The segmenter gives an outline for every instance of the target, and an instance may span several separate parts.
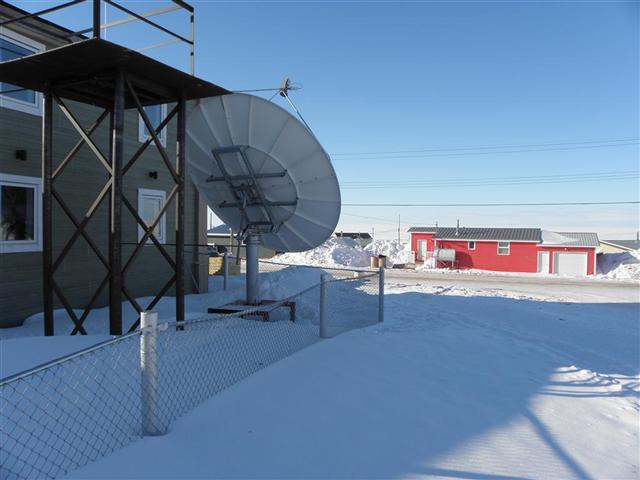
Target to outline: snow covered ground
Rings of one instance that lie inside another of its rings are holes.
[[[607,292],[592,281],[570,287],[556,284],[527,284],[505,277],[500,283],[424,280],[416,272],[408,278],[396,278],[387,276],[386,323],[350,332],[313,345],[257,373],[212,398],[174,423],[166,436],[146,438],[69,474],[69,478],[564,478],[639,478],[640,307],[637,288],[607,281]],[[57,338],[42,338],[42,318],[36,314],[22,327],[0,331],[0,373],[3,377],[108,338],[106,309],[92,311],[87,324],[90,337],[67,337],[69,321],[57,323]],[[187,296],[188,318],[198,318],[207,308],[242,296],[243,277],[232,277],[230,291],[221,292],[221,277],[212,277],[208,294]],[[317,269],[285,268],[264,285],[264,294],[275,297],[290,294],[318,282]],[[168,297],[157,306],[161,319],[171,319],[174,305]],[[618,288],[621,294],[613,301],[609,290]],[[126,309],[124,318],[132,322],[135,313]]]
[[[599,478],[638,479],[640,364],[639,303],[608,303],[606,298],[570,303],[559,287],[553,285],[544,293],[526,294],[501,290],[435,286],[389,279],[386,301],[387,322],[322,341],[255,374],[218,395],[175,422],[167,436],[146,438],[72,473],[69,478]]]
[[[43,338],[43,313],[30,316],[21,327],[0,329],[0,379],[109,339],[108,307],[91,310],[83,326],[90,335],[84,336],[69,336],[73,326],[64,309],[54,310],[55,337]],[[222,305],[244,297],[244,276],[229,276],[229,289],[224,292],[222,286],[223,278],[219,276],[209,276],[209,293],[185,296],[185,316],[187,320],[205,317],[208,308]],[[263,274],[261,288],[263,298],[285,298],[319,282],[320,274],[316,269],[286,268],[278,272]],[[171,297],[164,297],[155,308],[159,315],[159,323],[173,321],[175,317],[175,300]],[[123,303],[123,324],[128,328],[138,316],[129,303]],[[152,301],[153,297],[138,298],[138,303],[143,306]],[[83,312],[77,310],[78,316]]]

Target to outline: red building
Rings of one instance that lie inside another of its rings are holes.
[[[436,268],[476,269],[506,272],[550,273],[575,276],[590,275],[595,274],[596,250],[599,246],[597,233],[566,232],[554,232],[533,228],[500,228],[412,227],[409,231],[411,239],[411,249],[414,254],[416,263],[430,262]]]

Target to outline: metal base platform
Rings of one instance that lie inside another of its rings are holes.
[[[239,300],[219,307],[208,308],[208,313],[219,314],[235,314],[247,311],[251,313],[241,314],[240,317],[244,318],[248,316],[259,316],[263,321],[268,322],[270,319],[270,313],[280,308],[288,308],[290,315],[290,321],[296,321],[296,302],[290,301],[283,302],[272,300],[263,300],[257,305],[249,305],[242,301]]]

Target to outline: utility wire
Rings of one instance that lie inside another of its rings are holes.
[[[582,177],[592,177],[622,175],[640,175],[640,170],[624,170],[622,171],[594,172],[590,173],[572,174],[535,175],[517,176],[483,177],[473,177],[465,178],[455,177],[418,180],[412,180],[382,181],[378,182],[364,181],[354,181],[340,182],[343,184],[347,183],[352,184],[375,184],[400,183],[405,184],[429,182],[441,183],[446,182],[477,181],[491,181],[514,180],[558,179]]]
[[[342,206],[351,207],[501,207],[524,206],[577,206],[600,205],[612,205],[635,204],[640,204],[640,201],[606,201],[604,202],[554,202],[532,203],[453,203],[449,204],[445,203],[342,203]]]
[[[424,153],[454,151],[491,149],[523,148],[572,145],[597,144],[628,142],[639,142],[640,138],[627,138],[629,139],[606,140],[597,140],[573,142],[544,143],[518,144],[483,146],[449,147],[412,150],[377,151],[369,152],[355,152],[335,153],[331,154],[332,157],[341,156],[349,156],[392,155],[410,153]]]
[[[565,147],[528,149],[504,150],[473,152],[441,153],[429,154],[407,155],[381,156],[375,156],[351,158],[333,158],[334,161],[365,161],[387,159],[385,160],[408,159],[415,159],[441,157],[466,156],[488,155],[499,154],[522,153],[536,152],[557,151],[563,151],[589,149],[621,147],[628,146],[639,145],[640,142],[623,143],[607,145],[589,145]]]
[[[370,216],[360,215],[343,212],[341,212],[341,215],[345,215],[353,217],[361,218],[365,219],[376,220],[389,224],[397,225],[397,220],[393,221],[387,218],[376,217]],[[409,222],[400,222],[403,224],[407,225],[411,225],[413,223]]]
[[[408,183],[401,182],[373,183],[368,184],[364,182],[354,184],[347,182],[341,183],[341,188],[348,189],[384,189],[441,188],[479,187],[492,186],[510,186],[529,185],[562,184],[593,182],[600,182],[630,180],[636,180],[640,179],[640,174],[620,174],[616,175],[607,175],[596,177],[573,177],[553,179],[554,178],[525,180],[519,180],[505,179],[507,180],[473,181],[448,182],[428,181]]]

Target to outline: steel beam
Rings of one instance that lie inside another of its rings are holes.
[[[53,94],[54,97],[60,109],[65,115],[82,139],[93,152],[96,157],[102,164],[107,171],[110,172],[111,166],[100,150],[87,133],[63,101],[57,95]]]
[[[153,137],[149,136],[130,159],[127,163],[123,169],[123,174],[124,176],[127,172],[134,164],[142,154],[153,141]],[[156,135],[159,135],[163,128],[165,128],[176,113],[177,111],[177,106],[171,110],[171,111],[155,129]]]
[[[256,174],[255,176],[245,175],[238,175],[232,176],[231,174],[228,178],[222,177],[211,176],[206,179],[205,182],[224,182],[229,180],[234,181],[251,180],[255,179],[270,178],[281,178],[285,176],[287,172],[286,170],[281,172]]]
[[[92,30],[92,34],[94,38],[101,38],[101,0],[93,0],[92,12],[93,14]]]
[[[80,149],[86,142],[82,136],[81,138],[75,145],[63,160],[58,166],[53,173],[53,180],[59,176],[69,163],[74,157]],[[105,109],[96,120],[88,130],[86,130],[86,135],[89,136],[99,127],[104,119],[109,114],[109,110]]]
[[[184,295],[185,291],[184,278],[185,267],[184,262],[185,191],[186,144],[186,99],[183,92],[178,103],[176,159],[177,183],[178,188],[176,208],[176,230],[175,241],[176,245],[175,249],[176,269],[176,322],[184,322]]]
[[[111,136],[111,167],[112,179],[110,209],[109,254],[109,263],[111,267],[111,273],[109,285],[109,322],[111,335],[122,335],[122,290],[123,286],[121,245],[122,239],[122,174],[124,151],[124,139],[123,135],[124,127],[125,101],[125,72],[120,68],[116,75],[113,109],[113,116]]]
[[[53,261],[52,238],[53,234],[52,223],[52,208],[53,204],[52,189],[53,160],[52,156],[53,124],[53,101],[51,93],[48,89],[44,94],[44,107],[42,129],[42,168],[43,186],[42,190],[43,204],[43,285],[44,327],[44,336],[54,336],[53,299],[53,287],[52,283],[53,271]]]
[[[57,284],[53,278],[51,280],[52,287],[70,318],[75,326],[74,332],[79,332],[84,335],[88,334],[87,333],[73,309],[70,303],[66,298],[61,289]]]
[[[76,229],[62,249],[52,266],[52,273],[55,273],[79,236],[83,236],[86,242],[103,264],[108,271],[110,271],[110,267],[108,262],[104,257],[95,243],[85,230],[86,227],[90,221],[109,191],[112,183],[109,180],[105,185],[100,193],[81,221],[77,219],[71,210],[66,204],[59,193],[52,186],[52,194],[68,218],[73,224]]]
[[[122,201],[132,214],[137,222],[144,229],[144,234],[129,257],[122,270],[124,274],[126,272],[148,240],[151,239],[161,253],[167,260],[171,267],[175,270],[176,266],[172,259],[168,255],[153,233],[153,232],[163,215],[165,215],[170,203],[177,194],[178,188],[176,184],[173,188],[166,199],[164,204],[150,225],[147,225],[135,210],[128,200],[124,197],[122,197]]]
[[[156,132],[155,128],[152,124],[145,111],[132,84],[127,79],[126,83],[130,94],[134,101],[139,114],[142,119],[160,154],[166,166],[175,182],[178,183],[178,175],[170,161],[164,145]]]
[[[276,202],[254,200],[256,201],[249,201],[242,203],[238,202],[232,203],[228,203],[225,201],[221,202],[218,206],[220,208],[234,208],[257,207],[262,207],[266,206],[270,207],[275,206],[297,206],[297,200],[293,201],[274,201]],[[274,222],[261,222],[267,225],[272,225]]]

